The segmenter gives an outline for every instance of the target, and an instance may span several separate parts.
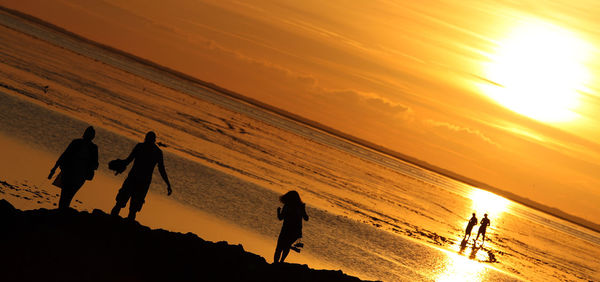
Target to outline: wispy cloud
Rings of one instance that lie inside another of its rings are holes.
[[[409,107],[403,104],[392,101],[376,93],[370,92],[365,92],[349,89],[342,90],[326,89],[321,89],[321,91],[331,103],[336,103],[348,105],[370,111],[380,113],[407,120],[411,119],[413,115],[413,110]]]
[[[459,133],[463,133],[477,138],[483,141],[499,148],[502,146],[495,142],[485,134],[478,130],[467,127],[462,126],[446,122],[438,121],[430,119],[427,119],[422,122],[430,127],[441,128],[455,132]]]

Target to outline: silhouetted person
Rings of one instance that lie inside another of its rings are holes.
[[[464,239],[468,240],[469,239],[471,235],[472,229],[477,223],[478,221],[476,217],[475,213],[473,213],[472,216],[469,221],[465,231]]]
[[[274,256],[274,263],[280,262],[283,263],[289,252],[292,247],[292,244],[298,239],[302,237],[302,219],[308,221],[309,217],[306,213],[305,205],[301,200],[297,191],[290,191],[280,197],[280,200],[283,204],[283,208],[278,207],[277,212],[277,216],[279,220],[283,220],[283,224],[279,235]]]
[[[167,185],[167,189],[168,195],[171,195],[172,191],[164,165],[162,152],[155,143],[156,139],[155,133],[151,131],[146,134],[144,142],[136,145],[128,157],[124,160],[111,161],[111,163],[116,162],[123,168],[115,170],[119,173],[125,170],[126,166],[133,161],[133,165],[128,175],[118,193],[116,197],[116,203],[111,212],[112,215],[118,215],[121,209],[125,207],[129,200],[129,210],[128,219],[135,221],[136,213],[140,211],[142,207],[151,182],[154,169],[157,164],[158,169],[164,181]]]
[[[58,205],[59,209],[68,209],[75,194],[82,186],[86,180],[93,180],[94,172],[98,167],[98,148],[92,141],[95,136],[95,129],[90,125],[85,131],[82,138],[73,140],[68,146],[58,159],[48,175],[49,180],[56,173],[56,168],[60,167],[60,172],[55,180],[53,184],[61,188],[61,193]]]
[[[479,237],[479,235],[482,235],[482,245],[485,240],[485,235],[487,227],[488,226],[490,225],[490,221],[487,216],[487,214],[484,214],[484,218],[482,218],[478,232],[478,234],[475,240],[476,242]]]

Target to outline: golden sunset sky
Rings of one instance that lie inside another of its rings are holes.
[[[44,1],[0,0],[0,5],[30,14],[88,38],[125,51],[332,127],[427,162],[596,222],[600,221],[600,120],[596,115],[600,110],[599,80],[600,1],[442,1],[332,0],[274,1],[128,0]]]

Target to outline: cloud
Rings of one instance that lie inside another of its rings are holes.
[[[473,136],[487,143],[495,146],[499,148],[501,147],[500,145],[484,134],[481,131],[474,129],[453,124],[447,122],[443,122],[430,119],[427,119],[423,121],[427,126],[438,128],[443,128],[454,132],[463,133]]]
[[[269,70],[302,83],[307,86],[315,86],[317,82],[316,78],[311,75],[297,72],[267,60],[264,60],[249,56],[238,50],[231,49],[223,46],[216,42],[216,41],[200,37],[189,40],[199,46],[214,52],[217,52],[226,57],[234,58],[249,65],[263,69]]]
[[[298,72],[267,60],[257,58],[247,55],[240,51],[227,48],[212,40],[201,38],[195,38],[196,44],[210,50],[253,66],[256,69],[262,69],[278,74],[278,76],[293,80],[299,83],[304,89],[305,94],[317,95],[325,99],[328,103],[348,108],[360,110],[362,112],[366,110],[402,118],[403,119],[411,119],[413,110],[404,104],[398,103],[386,98],[379,94],[372,92],[361,91],[352,89],[332,89],[322,86],[316,77],[310,74]]]
[[[322,97],[332,103],[333,103],[347,107],[360,109],[361,112],[371,111],[401,118],[407,120],[412,118],[413,110],[407,106],[390,100],[382,96],[372,92],[365,92],[349,89],[342,90],[326,89],[321,89],[320,92],[326,97]]]

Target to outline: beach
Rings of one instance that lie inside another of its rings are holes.
[[[100,151],[100,167],[93,181],[86,183],[74,199],[73,208],[90,212],[95,208],[108,213],[124,177],[115,175],[106,167],[109,160],[125,157],[150,129],[157,132],[159,145],[165,153],[165,164],[173,185],[173,195],[167,198],[165,185],[156,171],[147,202],[137,218],[142,225],[184,233],[191,232],[206,240],[242,244],[245,250],[263,256],[270,263],[281,224],[276,218],[279,196],[290,190],[297,190],[306,204],[310,218],[303,229],[305,248],[300,254],[292,253],[287,261],[319,269],[337,269],[361,279],[391,281],[422,280],[451,281],[460,277],[473,281],[554,280],[599,280],[600,237],[598,233],[504,199],[499,206],[485,206],[486,200],[497,196],[359,145],[235,98],[170,71],[11,14],[0,12],[1,45],[0,80],[0,137],[3,159],[0,163],[0,179],[9,185],[2,185],[1,196],[19,209],[55,208],[60,191],[46,177],[53,164],[72,139],[79,138],[88,124],[97,128],[95,141]],[[489,213],[492,220],[485,247],[471,258],[458,251],[466,222],[473,211]]]

